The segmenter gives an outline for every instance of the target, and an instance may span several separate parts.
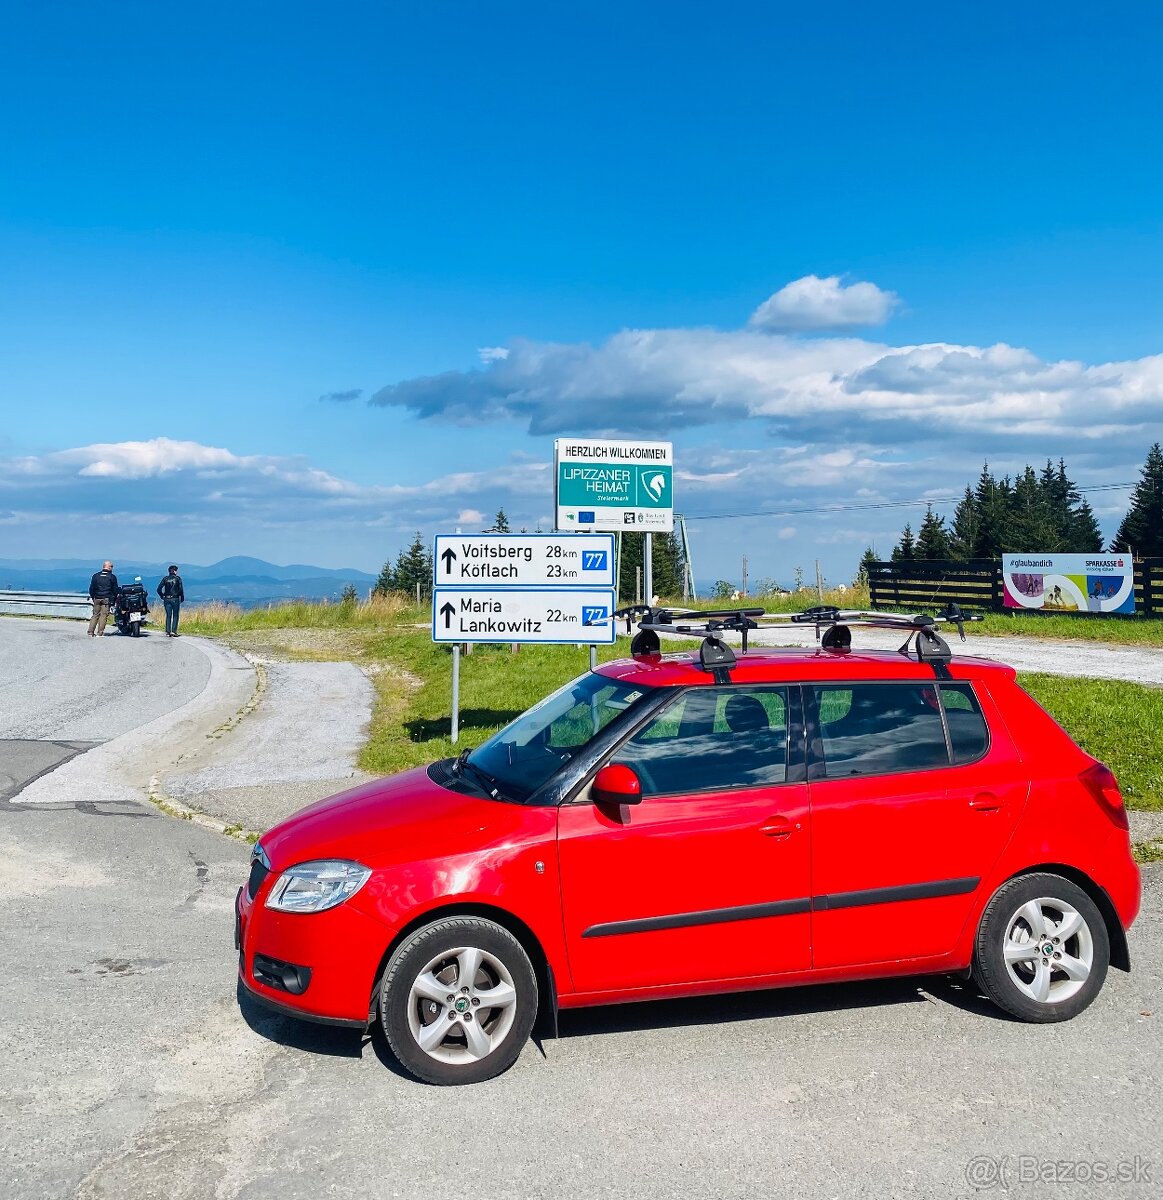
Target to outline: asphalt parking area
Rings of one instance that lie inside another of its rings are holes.
[[[82,742],[12,739],[0,739],[0,805],[6,804],[27,784],[60,766],[97,743]]]

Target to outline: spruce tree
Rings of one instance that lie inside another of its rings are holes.
[[[1070,531],[1070,547],[1075,553],[1100,553],[1103,549],[1103,539],[1101,529],[1090,503],[1083,498],[1077,508],[1072,510]]]
[[[915,550],[915,556],[919,559],[929,560],[948,559],[950,555],[950,541],[949,534],[945,527],[944,518],[935,514],[930,503],[917,535]]]
[[[964,561],[974,557],[977,545],[980,522],[974,490],[967,485],[962,499],[955,508],[950,534],[950,557],[960,561]]]
[[[652,582],[654,594],[662,597],[677,598],[682,596],[683,562],[680,543],[676,532],[652,535]],[[637,570],[643,566],[643,532],[627,532],[622,534],[622,550],[619,568],[618,595],[627,600],[636,596]],[[648,604],[651,598],[647,596],[643,598]]]
[[[1027,553],[1062,550],[1062,514],[1055,520],[1047,490],[1031,466],[1027,465],[1015,482],[1010,499],[1009,519],[1002,525],[1001,548],[1006,552]]]
[[[1163,448],[1157,441],[1149,450],[1139,481],[1132,494],[1128,511],[1111,543],[1110,550],[1116,552],[1132,552],[1137,557],[1163,557]]]
[[[861,557],[856,576],[853,581],[854,586],[860,587],[868,585],[871,575],[871,569],[873,565],[881,561],[873,546],[868,546]]]
[[[509,521],[503,507],[498,509],[492,526],[483,532],[490,533],[510,533],[511,529]]]
[[[423,540],[421,532],[417,531],[413,541],[409,547],[398,555],[394,571],[395,589],[414,597],[418,583],[422,600],[431,593],[433,571],[431,550]]]
[[[916,546],[910,523],[906,523],[899,542],[892,552],[892,561],[899,562],[910,562],[916,560]]]
[[[397,590],[394,567],[389,559],[382,566],[373,589],[376,594],[383,596]]]

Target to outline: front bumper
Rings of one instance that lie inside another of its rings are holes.
[[[239,979],[248,992],[259,1000],[282,1013],[313,1021],[362,1028],[368,1025],[379,966],[390,939],[388,932],[367,916],[343,904],[319,914],[287,914],[263,907],[263,896],[274,879],[270,879],[251,900],[245,887],[238,890],[235,906],[235,945],[239,952]],[[298,993],[288,988],[287,982],[302,989]]]

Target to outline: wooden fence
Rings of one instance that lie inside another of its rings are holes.
[[[874,608],[893,607],[925,612],[953,601],[967,610],[990,611],[1014,611],[1004,609],[1001,565],[999,560],[979,559],[963,561],[943,560],[915,560],[904,562],[877,562],[869,565],[870,598]],[[1145,616],[1163,617],[1163,558],[1145,558],[1134,562],[1134,587],[1137,614]]]

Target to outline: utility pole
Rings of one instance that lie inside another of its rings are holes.
[[[815,562],[816,582],[819,600],[823,604],[823,579],[818,558]]]
[[[690,545],[685,518],[681,514],[676,514],[675,520],[679,527],[683,560],[683,599],[698,599],[694,583],[693,568],[691,560]]]
[[[743,553],[742,560],[742,581],[741,596],[746,597],[748,593],[747,591],[748,577],[748,556]]]

